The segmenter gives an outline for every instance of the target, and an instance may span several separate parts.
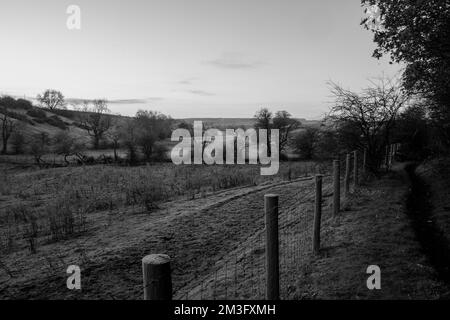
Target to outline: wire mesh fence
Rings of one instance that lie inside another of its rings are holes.
[[[354,152],[350,155],[342,154],[328,169],[322,167],[320,172],[315,172],[307,178],[295,180],[291,187],[298,188],[295,201],[290,203],[281,195],[281,202],[278,207],[278,196],[273,195],[277,200],[277,216],[278,226],[277,233],[278,245],[277,263],[279,267],[276,276],[280,299],[291,299],[299,276],[301,272],[302,261],[307,261],[309,256],[313,253],[313,235],[314,209],[316,191],[313,180],[315,173],[320,173],[322,177],[321,190],[321,217],[323,222],[333,218],[341,209],[340,200],[347,194],[346,189],[350,176],[352,180],[352,192],[356,191],[359,184],[359,180],[365,178],[359,174],[365,173],[366,155],[365,151],[362,153]],[[266,299],[269,291],[268,276],[274,270],[268,270],[269,266],[267,251],[270,245],[267,239],[267,219],[267,207],[254,222],[257,226],[256,230],[242,242],[215,263],[207,274],[192,281],[179,288],[174,295],[175,300],[244,300]],[[399,147],[390,147],[389,159],[393,158]],[[330,173],[339,168],[338,183],[334,183],[336,175]],[[340,194],[336,203],[336,190]],[[334,210],[338,204],[338,211]]]
[[[264,219],[264,212],[261,210],[261,216],[254,222],[258,224],[257,232],[251,235],[234,250],[214,264],[212,269],[207,276],[195,280],[194,284],[190,283],[183,287],[175,293],[174,298],[182,300],[197,300],[264,299],[266,290],[266,239]],[[312,253],[312,228],[314,216],[314,203],[315,193],[313,175],[302,180],[298,189],[298,195],[294,206],[279,206],[278,226],[279,230],[279,255],[280,299],[288,299],[293,289],[301,262]],[[323,198],[323,207],[329,206],[332,195],[332,180],[330,175],[326,175],[324,179]],[[328,220],[331,216],[331,210],[324,210],[323,218]],[[294,182],[293,187],[298,187]]]

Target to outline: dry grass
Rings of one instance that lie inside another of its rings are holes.
[[[38,230],[36,254],[30,254],[30,245],[24,239],[13,245],[14,249],[2,255],[0,263],[0,297],[12,298],[141,299],[142,293],[141,257],[150,253],[167,253],[172,259],[175,298],[262,298],[264,249],[262,229],[264,224],[263,197],[267,192],[280,194],[280,225],[282,298],[287,299],[340,298],[351,299],[384,298],[438,298],[445,289],[435,278],[435,274],[421,251],[404,210],[404,203],[407,187],[401,180],[387,178],[365,184],[345,204],[346,209],[337,220],[330,217],[331,181],[327,176],[324,183],[323,249],[318,257],[312,255],[310,249],[313,191],[313,181],[282,181],[306,175],[306,164],[298,163],[289,169],[285,163],[278,176],[267,178],[255,174],[257,167],[171,167],[166,164],[145,167],[121,168],[102,166],[82,168],[65,168],[37,171],[7,172],[8,195],[2,195],[0,205],[4,208],[16,208],[8,214],[2,208],[2,225],[11,218],[10,235],[15,241],[18,225],[25,227],[29,235]],[[47,206],[59,207],[56,195],[60,195],[62,200],[83,205],[72,213],[85,212],[86,231],[79,233],[80,220],[66,222],[61,214],[63,230],[58,241],[51,240],[51,230],[43,243],[41,223],[48,224]],[[67,291],[65,268],[72,263],[82,268],[82,292]],[[369,291],[365,286],[366,276],[365,269],[370,264],[378,264],[382,271],[382,291]],[[141,198],[150,188],[173,189],[171,193],[160,192],[154,207],[149,209]],[[188,188],[195,188],[197,179],[206,183],[194,193]],[[31,202],[37,219],[29,218]]]
[[[103,165],[46,169],[38,170],[33,169],[9,170],[5,167],[0,172],[3,183],[0,186],[0,252],[8,252],[28,248],[32,253],[36,252],[38,246],[48,243],[76,237],[92,228],[89,222],[92,215],[96,213],[110,217],[110,212],[131,207],[134,212],[150,213],[158,208],[160,203],[178,198],[195,199],[221,190],[245,186],[254,186],[274,181],[287,180],[306,175],[315,170],[324,170],[314,163],[302,163],[283,163],[277,176],[264,177],[259,175],[259,166],[177,166],[167,163],[135,167],[120,167]]]
[[[387,176],[379,180],[373,181],[360,188],[357,193],[352,195],[346,203],[347,210],[337,218],[325,221],[323,228],[323,247],[320,256],[310,256],[299,266],[296,290],[290,296],[294,299],[437,299],[446,295],[449,289],[441,282],[437,280],[437,274],[424,254],[411,226],[411,222],[407,214],[405,205],[408,187],[398,176]],[[367,290],[366,283],[368,276],[365,271],[369,265],[378,265],[381,269],[381,290]]]
[[[9,240],[3,242],[2,265],[0,272],[1,295],[5,297],[68,297],[74,294],[65,288],[65,268],[70,264],[81,265],[88,289],[82,292],[84,297],[109,297],[136,298],[140,296],[140,281],[139,260],[148,252],[166,252],[176,258],[175,269],[178,289],[185,279],[194,279],[198,272],[207,272],[210,263],[221,257],[230,247],[239,246],[259,225],[255,217],[261,215],[262,194],[280,184],[276,190],[296,207],[296,189],[287,189],[283,181],[310,174],[315,169],[319,170],[321,166],[310,163],[284,163],[276,177],[260,177],[258,166],[174,166],[167,164],[128,168],[107,166],[8,171],[7,178],[9,185],[6,193],[1,196],[2,237]],[[158,199],[150,212],[144,196],[148,194]],[[104,271],[114,269],[114,274],[108,271],[108,280]],[[155,189],[163,191],[152,195]],[[257,207],[252,207],[250,203],[257,203]]]

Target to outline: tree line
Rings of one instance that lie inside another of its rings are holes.
[[[366,88],[359,92],[351,91],[336,83],[330,82],[330,91],[334,100],[320,128],[308,128],[295,137],[294,145],[304,158],[339,157],[339,151],[346,152],[354,149],[367,151],[369,168],[374,174],[379,171],[385,151],[385,146],[397,142],[402,143],[401,155],[404,159],[419,160],[439,156],[448,156],[450,149],[450,2],[441,0],[420,1],[398,0],[361,0],[367,14],[374,11],[361,21],[361,25],[372,32],[377,46],[373,53],[373,57],[378,59],[386,55],[391,59],[391,63],[400,63],[404,66],[398,79],[389,79],[384,77],[369,82]]]
[[[378,16],[369,16],[360,23],[367,29],[372,31],[374,36],[373,40],[377,46],[373,54],[376,59],[386,55],[394,62],[400,63],[405,66],[401,74],[401,88],[411,101],[399,118],[400,122],[396,132],[392,133],[394,139],[402,139],[407,143],[409,155],[418,158],[440,155],[448,155],[450,148],[450,2],[446,0],[412,1],[405,0],[362,0],[362,4],[368,8],[377,8]]]
[[[93,157],[88,157],[83,153],[88,149],[86,140],[75,134],[57,115],[68,109],[63,93],[50,89],[37,96],[39,107],[34,106],[30,101],[6,96],[0,97],[0,119],[2,146],[1,154],[13,153],[18,154],[27,153],[33,155],[36,164],[44,165],[43,155],[51,153],[63,156],[66,163],[69,164],[69,157],[75,157],[79,163],[95,162]],[[163,145],[157,142],[170,137],[173,119],[159,112],[139,110],[134,117],[122,117],[111,114],[106,99],[84,100],[75,106],[76,111],[67,115],[73,121],[73,125],[85,131],[86,136],[91,140],[91,149],[112,148],[114,152],[113,158],[108,160],[117,162],[125,160],[128,162],[135,163],[140,161],[161,160],[166,151]],[[26,114],[36,121],[44,119],[55,122],[57,118],[62,124],[53,135],[45,131],[38,133],[31,134],[23,129],[19,124],[30,122]],[[127,155],[126,159],[121,159],[118,152],[119,148],[126,149]],[[25,115],[19,110],[26,110]],[[47,112],[52,115],[49,118]]]

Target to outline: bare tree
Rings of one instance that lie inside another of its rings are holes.
[[[171,118],[165,115],[155,111],[139,110],[136,114],[135,119],[135,123],[137,127],[138,131],[137,132],[138,142],[146,159],[146,160],[150,160],[152,156],[154,147],[156,142],[170,136],[170,130],[172,122]]]
[[[401,86],[396,82],[389,79],[383,78],[376,81],[371,81],[371,85],[360,93],[356,93],[349,90],[344,89],[336,83],[330,83],[331,92],[334,97],[335,101],[327,118],[334,124],[341,133],[351,128],[356,140],[353,148],[367,149],[368,155],[369,165],[373,171],[377,169],[382,154],[382,150],[385,145],[389,144],[390,132],[393,126],[401,108],[407,105],[409,97],[401,90]]]
[[[262,108],[258,111],[257,111],[254,117],[255,119],[255,126],[254,124],[255,129],[263,129],[270,130],[271,126],[272,116],[273,116],[271,112],[266,108]]]
[[[24,147],[26,143],[26,140],[24,132],[21,130],[15,130],[12,134],[10,139],[14,154],[20,154],[24,153]]]
[[[0,101],[0,109],[1,115],[0,122],[1,120],[2,139],[3,145],[1,154],[5,154],[7,153],[8,141],[16,126],[15,122],[8,115],[8,104],[6,100],[7,96]]]
[[[50,89],[48,89],[41,95],[37,95],[37,99],[42,107],[51,110],[60,109],[64,109],[67,107],[66,106],[63,94],[59,91]]]
[[[263,129],[267,130],[269,142],[271,137],[270,130],[273,129],[279,129],[279,143],[280,151],[284,150],[288,143],[290,133],[301,124],[298,121],[292,118],[289,112],[285,111],[277,111],[274,116],[271,111],[266,108],[262,108],[254,115],[255,121],[254,129]],[[270,152],[270,142],[269,144],[269,154]]]
[[[32,136],[30,143],[30,150],[33,155],[35,159],[36,164],[40,166],[46,163],[42,160],[42,156],[49,152],[50,140],[49,136],[46,132],[42,132]]]
[[[76,156],[83,163],[83,156],[81,153],[82,147],[78,142],[77,144],[76,138],[72,136],[69,132],[64,130],[58,133],[54,138],[54,144],[53,148],[55,153],[58,154],[63,155],[66,165],[70,164],[67,158],[72,155]]]
[[[108,115],[109,111],[106,100],[101,99],[92,101],[92,107],[88,101],[83,102],[83,111],[80,116],[80,125],[87,130],[88,134],[92,137],[94,149],[98,149],[101,140],[104,136],[107,131],[111,128],[111,117],[112,116]]]
[[[108,131],[107,135],[110,140],[111,140],[114,153],[114,161],[117,162],[119,158],[118,156],[118,152],[117,152],[123,139],[123,130],[122,125],[118,125],[118,121],[113,121],[115,122],[111,129]]]
[[[138,159],[137,154],[138,134],[137,131],[138,131],[135,123],[135,119],[127,118],[124,123],[120,128],[119,134],[120,138],[123,142],[127,150],[129,163],[132,164],[136,163]]]
[[[292,118],[290,113],[286,111],[278,111],[273,118],[273,128],[279,130],[279,143],[280,151],[283,151],[286,147],[289,141],[290,135],[292,131],[299,127],[300,123],[298,120]]]

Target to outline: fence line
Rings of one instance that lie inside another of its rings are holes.
[[[346,154],[346,160],[344,184],[344,197],[347,198],[349,194],[350,188],[350,177],[351,169],[350,164],[351,160],[351,156],[350,154]]]
[[[338,160],[334,160],[333,163],[333,216],[337,216],[340,210],[340,161]]]
[[[279,197],[275,194],[267,194],[264,198],[265,217],[257,232],[250,236],[225,258],[217,262],[212,269],[203,278],[195,280],[196,284],[187,284],[175,294],[174,299],[266,299],[275,300],[289,297],[290,285],[294,282],[297,272],[291,272],[299,267],[301,260],[311,253],[318,255],[321,249],[320,239],[321,223],[324,219],[322,208],[324,199],[331,198],[332,210],[325,210],[325,218],[329,219],[336,216],[339,212],[341,199],[340,184],[343,183],[343,195],[348,199],[350,180],[353,180],[353,192],[358,188],[360,180],[366,178],[367,167],[367,150],[363,150],[362,163],[360,168],[358,150],[346,154],[342,160],[345,164],[345,171],[341,182],[340,160],[333,160],[333,176],[317,174],[314,181],[316,186],[310,190],[301,190],[301,198],[294,211],[279,205],[278,201]],[[401,148],[400,144],[386,146],[385,164],[387,169],[390,169],[397,153]],[[145,298],[164,296],[164,293],[149,295],[147,291],[149,283],[149,275],[144,270],[144,286]],[[169,285],[156,287],[165,291]],[[328,178],[328,184],[323,185],[323,180]],[[353,155],[353,169],[350,163]],[[359,170],[365,174],[359,177]]]
[[[321,222],[322,204],[322,176],[320,175],[316,175],[315,182],[315,207],[314,216],[313,239],[313,252],[318,255],[320,248],[320,226]]]
[[[266,248],[266,299],[271,300],[279,300],[279,254],[278,221],[278,195],[269,194],[264,196],[265,202]]]

